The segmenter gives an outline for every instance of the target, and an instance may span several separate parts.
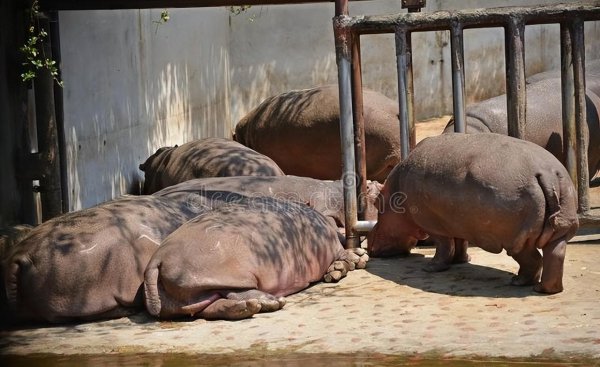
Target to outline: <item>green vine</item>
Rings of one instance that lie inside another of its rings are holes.
[[[242,5],[240,6],[230,6],[229,9],[230,13],[231,13],[234,15],[239,15],[242,13],[246,12],[251,6],[252,5]]]
[[[38,21],[39,9],[39,5],[38,0],[34,0],[29,11],[29,16],[28,38],[25,43],[20,49],[26,60],[23,64],[27,69],[21,75],[22,81],[27,82],[34,79],[40,69],[47,69],[48,71],[59,86],[63,87],[63,81],[59,79],[58,68],[55,61],[50,58],[46,57],[42,46],[44,38],[48,36],[47,32],[41,28]]]
[[[251,7],[251,5],[242,5],[240,6],[229,6],[229,11],[233,16],[237,16],[243,13],[246,13]],[[255,19],[256,15],[254,14],[248,18],[247,19],[252,23]]]
[[[158,20],[153,20],[153,24],[154,22],[156,25],[155,33],[157,33],[159,26],[166,23],[170,20],[170,14],[168,10],[166,9],[165,9],[161,12],[160,17]]]

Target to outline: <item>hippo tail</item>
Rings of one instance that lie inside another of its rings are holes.
[[[553,240],[564,237],[568,240],[574,236],[579,226],[577,214],[577,205],[576,194],[570,179],[561,175],[550,175],[540,174],[536,176],[543,193],[545,201],[545,219],[543,228],[540,236],[537,241],[537,247],[541,248]]]
[[[145,303],[147,311],[153,316],[159,317],[161,309],[161,302],[158,288],[159,266],[159,262],[157,261],[151,260],[146,269],[144,276],[144,285]]]

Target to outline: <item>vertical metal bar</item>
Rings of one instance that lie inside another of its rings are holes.
[[[589,132],[587,123],[586,108],[585,79],[585,54],[584,31],[584,23],[582,19],[578,18],[573,20],[570,28],[572,37],[573,65],[574,87],[575,120],[576,140],[576,148],[578,180],[577,186],[578,192],[578,211],[583,214],[590,209],[589,198],[589,189],[588,154]]]
[[[65,147],[64,114],[64,108],[63,88],[54,82],[54,93],[55,111],[58,143],[59,161],[61,183],[62,209],[63,213],[69,211],[69,201],[66,151]],[[59,18],[58,11],[53,11],[49,13],[49,22],[50,30],[49,34],[51,43],[53,60],[55,61],[58,69],[58,77],[62,81],[61,64],[62,62],[60,48]]]
[[[573,74],[573,47],[570,27],[568,23],[561,23],[560,27],[561,41],[561,72],[562,104],[563,138],[563,148],[565,165],[573,182],[577,186],[576,145],[575,108],[574,76]]]
[[[349,14],[348,7],[348,0],[336,0],[335,3],[335,14],[336,16],[343,15],[347,15]]]
[[[36,116],[38,136],[38,145],[45,167],[40,183],[42,202],[42,219],[45,221],[62,213],[62,196],[58,144],[56,120],[55,114],[54,87],[54,79],[48,70],[42,68],[38,70],[38,75],[34,81],[34,86],[36,106]],[[42,46],[45,57],[51,57],[51,46],[49,38],[44,38]],[[49,25],[48,20],[40,17],[39,21],[40,27],[49,33]]]
[[[396,52],[397,62],[398,91],[399,107],[400,140],[401,150],[401,160],[405,160],[408,156],[410,149],[410,134],[409,123],[407,75],[408,73],[408,61],[407,36],[407,30],[403,28],[397,27],[395,33]]]
[[[451,45],[452,75],[453,99],[454,132],[466,133],[465,95],[465,83],[464,60],[464,54],[463,31],[462,25],[458,22],[454,22],[451,29]]]
[[[334,20],[334,31],[338,72],[339,95],[340,111],[340,131],[343,169],[342,176],[345,218],[346,244],[346,248],[355,248],[360,246],[360,238],[355,228],[357,221],[357,204],[356,185],[353,120],[351,88],[352,88],[351,75],[352,70],[351,59],[351,45],[352,41],[350,31],[340,24],[340,18],[338,15]]]
[[[514,17],[509,17],[508,23],[505,27],[506,76],[507,80],[507,104],[508,126],[508,135],[518,138],[523,139],[525,130],[526,118],[526,100],[524,50],[524,24],[521,19]]]
[[[356,162],[357,181],[358,185],[357,191],[358,197],[358,220],[364,219],[364,214],[366,207],[367,185],[366,148],[364,119],[364,115],[362,87],[361,58],[360,51],[360,35],[353,33],[352,52],[352,102],[353,110],[354,136],[354,146]]]
[[[406,48],[407,52],[406,63],[406,71],[407,83],[406,88],[407,92],[408,114],[409,143],[409,151],[412,151],[416,145],[416,124],[415,126],[416,119],[414,109],[414,87],[413,74],[412,51],[412,33],[407,31],[406,40]]]

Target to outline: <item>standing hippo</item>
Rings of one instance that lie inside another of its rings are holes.
[[[547,149],[564,164],[562,112],[561,81],[559,72],[554,71],[537,74],[531,77],[527,86],[526,95],[527,101],[525,134],[523,138]],[[588,148],[588,168],[590,181],[600,169],[600,61],[590,63],[586,69],[586,114],[589,133]],[[504,134],[508,133],[507,122],[506,95],[501,95],[469,106],[466,110],[466,133],[474,133],[489,132]],[[453,132],[455,127],[452,119],[445,128],[444,133]]]
[[[224,191],[237,193],[248,196],[267,196],[287,200],[291,200],[306,203],[310,206],[324,215],[333,218],[339,227],[344,227],[344,214],[343,189],[341,181],[326,181],[306,177],[288,176],[259,177],[255,176],[238,176],[234,177],[199,178],[187,181],[164,189],[153,194],[188,202],[194,206],[194,195],[199,194],[205,195],[207,190],[219,194]],[[368,181],[365,216],[365,220],[376,220],[377,212],[374,202],[381,189],[382,185],[376,181]]]
[[[338,280],[355,267],[365,268],[367,256],[362,249],[344,250],[337,237],[334,223],[304,204],[264,197],[255,197],[242,200],[204,213],[183,225],[163,242],[150,261],[146,270],[144,283],[147,309],[150,314],[163,319],[187,316],[211,319],[240,319],[249,317],[256,313],[279,310],[285,304],[284,296],[297,292],[322,279],[327,281]]]
[[[273,160],[232,140],[220,138],[207,138],[186,143],[180,146],[160,148],[142,164],[138,167],[145,172],[144,194],[151,194],[163,188],[183,182],[194,178],[205,177],[242,176],[274,176],[285,175],[279,167]]]
[[[146,197],[126,197],[101,204],[95,207],[62,215],[47,221],[32,229],[20,243],[12,248],[3,262],[3,277],[8,306],[16,319],[23,321],[63,322],[81,320],[91,320],[126,316],[143,308],[142,293],[143,273],[148,262],[162,240],[183,223],[198,214],[168,198],[150,196]]]
[[[329,180],[340,179],[342,170],[340,141],[338,85],[329,85],[309,89],[292,91],[268,98],[239,121],[235,130],[234,140],[272,158],[286,174]],[[389,172],[399,161],[400,153],[399,142],[398,103],[379,93],[365,89],[363,94],[364,102],[365,137],[367,173],[367,179],[383,182]]]
[[[447,269],[451,262],[468,262],[467,242],[494,253],[500,253],[503,249],[519,263],[521,269],[511,282],[515,285],[535,285],[536,292],[555,293],[562,291],[563,265],[567,242],[575,233],[578,227],[575,189],[564,166],[546,150],[533,143],[498,134],[449,134],[428,138],[419,143],[409,157],[391,172],[382,190],[383,208],[376,225],[367,237],[371,256],[381,256],[408,253],[418,240],[426,239],[429,234],[436,239],[436,253],[426,270],[439,271]],[[543,249],[543,261],[538,250]]]

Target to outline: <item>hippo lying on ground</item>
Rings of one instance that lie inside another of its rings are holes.
[[[426,270],[439,271],[447,269],[451,262],[468,262],[467,242],[494,253],[500,253],[503,249],[519,263],[521,269],[511,282],[515,285],[534,285],[537,292],[554,293],[562,291],[563,265],[567,242],[576,232],[578,224],[575,188],[564,166],[547,151],[533,143],[498,134],[449,134],[424,139],[408,157],[391,172],[382,190],[384,204],[376,225],[367,237],[371,256],[385,256],[408,253],[418,240],[426,239],[429,234],[436,240],[436,253]],[[543,249],[543,261],[538,250]]]
[[[275,311],[283,307],[285,300],[281,297],[297,292],[322,279],[327,281],[338,280],[355,267],[365,267],[367,258],[362,249],[344,250],[338,240],[333,222],[304,204],[264,197],[248,198],[204,213],[183,225],[165,240],[150,261],[145,273],[145,284],[146,307],[151,315],[165,319],[187,316],[211,319],[243,319],[259,312]]]
[[[338,88],[336,84],[309,89],[292,91],[268,98],[239,121],[235,130],[234,140],[272,158],[286,174],[331,180],[341,179],[341,160]],[[389,172],[399,161],[400,152],[399,143],[398,103],[377,92],[365,89],[364,94],[365,141],[366,151],[367,179],[383,182]]]
[[[144,194],[150,194],[169,186],[195,178],[204,177],[247,176],[273,176],[284,175],[283,171],[269,158],[232,140],[219,138],[208,138],[190,142],[180,146],[160,148],[142,164],[138,167],[145,172]]]
[[[216,193],[223,191],[229,191],[248,196],[267,196],[279,199],[290,200],[306,203],[310,206],[324,215],[333,218],[339,227],[344,227],[344,213],[343,190],[341,181],[326,181],[306,177],[288,176],[259,177],[255,176],[238,176],[236,177],[222,177],[193,179],[164,189],[155,193],[154,195],[173,198],[181,202],[186,201],[194,207],[194,195],[211,190]],[[381,189],[382,185],[375,181],[368,181],[365,216],[365,220],[376,220],[377,212],[374,202]]]
[[[23,321],[37,321],[60,322],[100,319],[127,316],[143,308],[142,293],[143,273],[148,262],[162,240],[186,221],[198,214],[168,198],[149,196],[145,197],[127,197],[104,203],[92,208],[66,214],[52,219],[32,229],[22,241],[11,249],[3,264],[7,303],[17,319]]]
[[[564,163],[562,118],[561,81],[559,72],[554,71],[534,75],[529,79],[533,82],[527,83],[527,102],[525,135],[523,138],[545,148]],[[588,161],[589,179],[591,180],[600,168],[600,62],[591,62],[586,69],[586,113],[589,132]],[[502,95],[469,106],[466,110],[466,133],[473,133],[490,132],[494,133],[507,134],[508,130],[507,126],[506,95]],[[444,133],[453,132],[455,127],[452,119],[445,128]]]

